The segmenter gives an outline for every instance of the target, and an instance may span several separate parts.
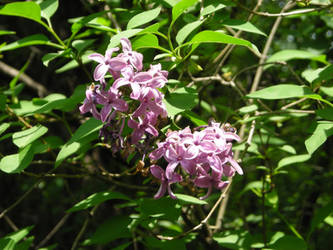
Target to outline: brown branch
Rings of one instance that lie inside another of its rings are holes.
[[[40,83],[39,83],[26,74],[24,73],[22,73],[20,74],[19,70],[16,69],[8,65],[1,61],[0,62],[0,70],[4,73],[12,77],[17,77],[15,76],[19,75],[19,80],[23,81],[24,82],[30,87],[33,89],[37,90],[39,98],[44,96],[47,95],[48,92],[44,86]]]

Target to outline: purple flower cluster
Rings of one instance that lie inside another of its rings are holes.
[[[89,58],[99,63],[95,69],[93,77],[100,84],[93,84],[86,90],[86,98],[83,104],[79,109],[82,114],[89,112],[97,119],[101,120],[104,124],[100,135],[106,139],[110,139],[112,143],[112,147],[113,151],[117,151],[123,147],[124,140],[121,135],[125,124],[125,119],[128,119],[127,126],[133,129],[131,137],[131,143],[136,144],[147,134],[154,137],[158,136],[158,130],[154,127],[156,126],[158,117],[167,117],[167,112],[162,100],[164,96],[158,89],[164,86],[167,81],[168,72],[161,69],[161,64],[151,65],[149,71],[142,71],[143,67],[143,55],[133,50],[130,41],[126,38],[121,38],[122,52],[115,57],[111,57],[113,53],[119,50],[119,48],[113,48],[106,51],[105,56],[97,53],[91,54]],[[110,73],[114,81],[111,86],[107,90],[106,73]]]
[[[183,180],[182,174],[189,175],[191,180],[195,186],[208,189],[207,194],[200,199],[205,199],[210,195],[212,188],[223,189],[229,182],[223,181],[222,177],[232,177],[236,172],[242,176],[243,172],[237,161],[233,159],[232,145],[231,140],[239,141],[240,139],[233,129],[226,125],[211,121],[202,131],[198,129],[192,133],[189,127],[179,131],[173,131],[166,134],[166,141],[158,143],[158,148],[153,151],[149,156],[154,163],[162,157],[168,162],[166,170],[155,164],[149,167],[152,175],[161,181],[160,187],[154,198],[158,199],[164,195],[167,189],[171,198],[176,198],[170,187],[170,184],[182,182]],[[181,167],[180,171],[175,171],[179,165]]]

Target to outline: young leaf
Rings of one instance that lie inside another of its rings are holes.
[[[158,8],[146,11],[136,15],[129,20],[127,26],[127,30],[135,28],[144,24],[148,23],[156,18],[159,14],[161,10],[161,7],[158,7]]]
[[[202,21],[196,21],[185,25],[184,27],[180,29],[176,36],[176,40],[179,45],[183,43],[190,33],[198,27],[204,22]]]
[[[2,47],[0,47],[0,52],[5,51],[17,49],[23,47],[34,45],[46,45],[51,46],[57,48],[61,48],[63,47],[59,45],[51,42],[45,35],[40,34],[36,34],[24,38],[9,44]]]
[[[41,12],[41,16],[50,21],[50,19],[54,14],[58,8],[58,0],[44,0],[44,1],[40,3]]]
[[[48,130],[47,128],[41,125],[38,125],[31,128],[27,129],[23,131],[17,132],[13,134],[13,143],[19,147],[20,148],[22,148],[26,146],[34,141],[39,138],[47,132]]]
[[[34,2],[28,1],[30,2],[19,2],[9,3],[5,5],[0,7],[0,15],[4,15],[15,16],[21,17],[33,20],[39,23],[41,22],[41,10],[39,5]]]
[[[284,99],[289,98],[302,97],[308,95],[313,95],[314,93],[308,88],[309,87],[290,84],[281,84],[269,87],[257,91],[247,95],[246,97],[250,98],[265,99],[273,100],[276,99]]]
[[[134,40],[132,44],[133,51],[141,48],[155,48],[159,47],[158,39],[155,35],[151,34],[147,34],[142,36],[141,36]]]
[[[258,29],[258,28],[248,21],[238,20],[234,19],[230,19],[225,21],[221,24],[235,29],[244,31],[259,34],[264,36],[268,36],[265,33]]]
[[[105,201],[113,199],[131,200],[127,197],[127,196],[121,193],[117,192],[113,192],[105,191],[106,192],[101,192],[90,195],[90,196],[76,204],[71,208],[66,211],[67,212],[73,212],[83,210],[88,208],[99,204],[104,202]]]

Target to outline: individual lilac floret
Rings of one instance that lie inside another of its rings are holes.
[[[125,67],[127,66],[127,65],[126,61],[118,57],[114,58],[111,58],[113,53],[114,52],[119,50],[119,48],[113,48],[106,51],[105,56],[102,55],[98,53],[94,53],[88,56],[88,58],[93,60],[99,63],[95,69],[94,72],[94,80],[97,81],[101,81],[104,79],[105,75],[108,71],[114,76],[112,77],[118,76],[120,71]]]
[[[142,60],[143,62],[143,56],[142,54],[132,50],[132,47],[130,42],[129,39],[125,38],[121,38],[120,40],[122,47],[123,51],[118,57],[123,59],[124,60],[129,64],[133,66],[137,71],[141,71],[143,67]]]
[[[180,131],[172,131],[167,133],[165,141],[158,143],[158,148],[151,152],[149,156],[154,163],[162,157],[167,161],[165,175],[168,180],[172,179],[174,174],[188,175],[195,186],[208,189],[207,194],[200,199],[208,198],[214,186],[217,189],[223,189],[228,183],[222,180],[223,177],[232,177],[236,172],[242,176],[243,171],[237,162],[233,157],[232,146],[232,140],[240,141],[240,138],[236,135],[235,130],[230,129],[229,125],[211,122],[206,126],[202,126],[200,132],[198,127],[193,133],[188,127]]]
[[[167,189],[171,198],[176,199],[176,197],[172,191],[170,185],[174,183],[181,182],[182,180],[182,176],[176,173],[173,173],[172,177],[170,179],[166,178],[165,172],[164,171],[160,166],[156,165],[152,165],[151,167],[150,165],[150,170],[153,176],[161,181],[161,183],[158,191],[154,196],[155,200],[161,198],[165,193]]]

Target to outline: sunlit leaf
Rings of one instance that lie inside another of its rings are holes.
[[[309,154],[313,154],[327,139],[329,136],[333,135],[333,122],[327,122],[323,123],[318,123],[316,128],[312,135],[307,139],[306,138],[305,145],[307,150]]]
[[[199,0],[182,0],[176,4],[172,9],[172,22],[175,22],[181,14],[183,14],[186,10],[187,9],[196,3]]]
[[[198,199],[198,198],[188,195],[182,194],[175,194],[178,200],[182,202],[182,203],[191,204],[195,204],[202,205],[209,204],[206,201]]]
[[[304,162],[310,159],[311,157],[311,155],[307,154],[301,154],[303,155],[298,155],[286,157],[282,159],[278,162],[278,165],[276,169],[275,169],[276,171],[286,166],[298,163]]]
[[[276,85],[262,89],[247,95],[246,97],[250,98],[265,99],[273,100],[276,99],[282,99],[291,98],[302,97],[307,95],[311,95],[315,94],[311,91],[311,89],[305,86],[302,86],[290,84],[278,84],[280,85]]]
[[[183,43],[185,40],[190,34],[193,31],[200,26],[203,22],[204,21],[197,21],[187,24],[179,30],[176,36],[176,40],[179,45]]]
[[[41,14],[45,19],[50,20],[50,19],[54,14],[57,11],[58,7],[58,0],[43,0],[40,5],[41,10]]]
[[[30,144],[19,152],[20,153],[15,154],[7,155],[0,160],[0,170],[7,173],[18,173],[25,169],[27,167],[28,167],[32,160],[34,156],[34,152],[32,146],[32,144]]]
[[[21,148],[25,147],[26,146],[42,136],[48,131],[48,128],[45,127],[41,125],[38,125],[33,127],[13,134],[13,143],[17,146]]]
[[[0,15],[5,15],[22,17],[33,20],[39,23],[41,22],[41,10],[38,4],[34,3],[36,2],[28,1],[30,2],[19,2],[9,3],[3,6],[0,6]]]
[[[40,34],[36,34],[24,38],[9,44],[2,47],[0,47],[0,52],[5,51],[17,49],[23,47],[34,45],[46,45],[58,48],[62,48],[60,45],[53,43],[44,35]]]
[[[161,8],[159,7],[154,9],[142,12],[142,13],[136,15],[129,20],[127,26],[127,30],[135,28],[147,23],[148,23],[156,18],[159,14],[161,10]]]
[[[325,55],[317,55],[307,51],[299,50],[281,50],[283,51],[278,51],[278,52],[270,56],[267,60],[267,62],[287,61],[295,59],[306,59],[318,61],[323,63],[327,64],[326,57]]]
[[[258,28],[248,21],[238,20],[234,19],[230,19],[225,21],[221,24],[230,27],[234,29],[240,30],[253,33],[258,34],[265,36],[267,36],[265,33],[258,29]]]

